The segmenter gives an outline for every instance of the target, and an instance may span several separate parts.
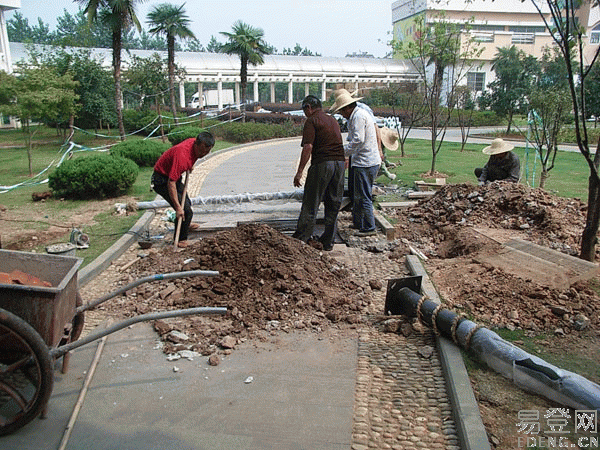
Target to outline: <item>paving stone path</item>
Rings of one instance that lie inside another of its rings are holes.
[[[352,450],[366,450],[370,448],[401,450],[431,449],[460,450],[456,427],[453,419],[440,360],[436,348],[433,334],[427,329],[423,333],[413,332],[408,337],[402,334],[386,332],[381,324],[371,320],[359,333],[354,419],[352,441]],[[357,249],[347,249],[345,261],[350,269],[369,280],[375,278],[384,283],[384,289],[375,292],[374,313],[379,314],[384,310],[386,280],[408,276],[406,269],[383,254],[373,254]]]

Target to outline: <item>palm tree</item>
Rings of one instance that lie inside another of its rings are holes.
[[[148,14],[148,24],[151,25],[149,32],[156,35],[160,34],[164,34],[167,40],[168,62],[169,94],[172,113],[176,123],[175,82],[175,38],[190,39],[196,38],[189,28],[190,21],[184,10],[185,3],[178,7],[165,3],[157,6]]]
[[[113,73],[115,85],[115,97],[116,109],[119,131],[121,140],[125,140],[125,133],[123,121],[123,108],[121,86],[121,54],[123,43],[123,33],[134,26],[141,32],[141,26],[135,12],[135,7],[140,4],[145,0],[74,0],[78,3],[85,7],[84,12],[87,16],[90,22],[98,21],[110,27],[112,43],[112,57]]]
[[[228,42],[222,45],[222,52],[232,55],[233,54],[239,55],[241,62],[240,76],[241,86],[241,98],[243,104],[246,100],[247,70],[248,64],[257,65],[264,63],[263,55],[270,54],[270,48],[263,39],[264,33],[262,29],[253,27],[241,21],[236,21],[232,28],[232,32],[221,32],[221,34],[228,38]],[[245,104],[242,110],[245,111]]]

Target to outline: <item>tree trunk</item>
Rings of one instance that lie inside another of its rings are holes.
[[[600,159],[600,137],[596,147],[596,152],[593,163],[595,170],[591,170],[588,188],[588,210],[586,220],[586,224],[582,236],[580,255],[582,259],[593,262],[595,259],[595,249],[600,222],[600,179],[597,171]]]
[[[509,112],[508,117],[508,123],[507,127],[506,134],[509,135],[511,130],[512,120],[513,115],[512,112]]]
[[[245,123],[246,119],[246,99],[247,77],[247,72],[248,58],[244,56],[241,56],[240,82],[241,86],[241,100],[242,104],[241,106],[242,122]]]
[[[174,61],[175,53],[175,38],[171,35],[167,35],[168,51],[168,61],[169,95],[171,108],[175,124],[178,123],[176,115],[175,87],[175,65]]]
[[[121,86],[121,49],[122,47],[121,30],[117,31],[119,32],[114,31],[112,36],[113,46],[113,69],[115,85],[115,94],[116,112],[117,116],[120,139],[125,141],[125,134],[123,118],[123,108]]]
[[[542,170],[540,174],[539,187],[539,188],[544,189],[545,187],[545,183],[548,178],[549,174],[547,170],[544,169],[546,168],[542,168]]]
[[[582,236],[580,254],[580,258],[592,262],[595,260],[595,248],[597,241],[597,237],[600,221],[600,184],[597,178],[590,176],[589,180],[588,197],[588,210],[586,220],[586,224]]]

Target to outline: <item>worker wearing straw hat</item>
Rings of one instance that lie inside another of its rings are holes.
[[[483,153],[491,156],[483,168],[476,168],[474,171],[480,185],[482,185],[488,182],[503,180],[505,181],[518,182],[520,178],[520,162],[519,157],[511,150],[515,147],[501,139],[502,138],[497,138],[492,141],[491,145],[487,146],[483,149]]]
[[[353,225],[358,231],[357,236],[368,236],[376,234],[376,229],[373,210],[372,197],[372,187],[381,163],[380,151],[377,139],[377,133],[375,124],[371,114],[364,109],[357,106],[358,98],[353,97],[344,89],[334,93],[335,102],[332,108],[333,113],[339,112],[348,122],[348,133],[347,142],[344,146],[345,155],[351,159],[350,163],[353,170],[353,202],[352,209]]]

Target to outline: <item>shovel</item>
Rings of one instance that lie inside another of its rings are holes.
[[[179,219],[178,221],[177,219],[177,224],[174,242],[174,250],[177,251],[178,249],[178,245],[180,232],[183,219]],[[184,187],[183,189],[181,202],[182,206],[185,204],[186,194],[187,196],[187,190],[189,178],[189,171],[186,171],[186,175],[184,183]]]

